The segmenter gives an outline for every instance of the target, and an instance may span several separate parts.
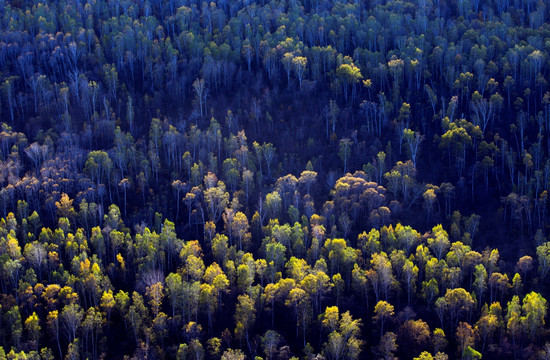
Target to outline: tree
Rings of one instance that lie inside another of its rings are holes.
[[[364,232],[358,235],[357,246],[362,250],[364,258],[369,258],[371,255],[380,251],[381,244],[380,243],[380,233],[377,229],[372,229],[369,233]]]
[[[253,172],[247,169],[244,169],[242,173],[242,186],[244,189],[246,197],[247,202],[248,202],[250,193],[253,191],[254,187],[254,176]]]
[[[286,246],[274,241],[267,244],[265,252],[266,252],[266,261],[269,266],[271,270],[271,278],[273,282],[275,278],[275,273],[280,269],[281,269],[286,260],[285,256],[286,250]]]
[[[330,332],[336,331],[338,327],[339,315],[339,308],[336,306],[331,306],[326,308],[322,318],[322,323],[323,327],[327,328]]]
[[[403,132],[403,136],[409,147],[409,148],[411,155],[411,159],[415,167],[416,167],[416,160],[418,155],[419,147],[420,143],[422,142],[424,137],[418,132],[415,132],[410,129],[404,129]]]
[[[394,358],[394,354],[397,350],[398,346],[396,341],[397,337],[395,333],[391,332],[386,332],[381,338],[378,346],[377,347],[377,352],[381,355],[383,359],[387,360],[391,360]]]
[[[483,341],[481,351],[483,354],[487,340],[491,341],[490,340],[494,332],[499,326],[499,321],[496,315],[492,313],[490,313],[486,305],[482,308],[482,314],[478,321],[477,321],[475,325],[475,329],[479,334]]]
[[[130,95],[128,96],[127,105],[126,120],[128,124],[129,128],[130,134],[134,135],[135,134],[134,127],[135,114],[134,109],[132,97]]]
[[[45,247],[41,242],[35,241],[36,242],[26,244],[24,250],[24,254],[26,259],[37,271],[38,278],[41,279],[42,277],[42,268],[46,265],[48,252]]]
[[[195,93],[196,97],[196,100],[199,106],[199,110],[200,114],[202,120],[203,117],[203,103],[205,108],[206,108],[206,100],[207,90],[206,88],[204,79],[200,78],[202,79],[196,79],[193,83],[193,89]]]
[[[521,307],[519,298],[517,295],[512,297],[512,300],[507,303],[506,327],[509,334],[511,335],[515,353],[516,342],[520,339],[522,329],[521,312]]]
[[[290,291],[296,287],[296,284],[294,280],[289,278],[284,279],[280,279],[279,281],[269,283],[265,288],[265,298],[266,304],[270,304],[272,317],[271,322],[271,326],[274,327],[275,313],[275,303],[283,300],[288,297]]]
[[[417,357],[413,358],[413,360],[433,360],[434,358],[429,352],[425,351],[424,351]]]
[[[432,278],[427,281],[422,282],[422,294],[424,298],[425,298],[427,302],[429,307],[433,301],[433,300],[439,293],[439,286],[437,280],[433,278]]]
[[[314,310],[318,313],[320,313],[322,308],[322,302],[324,297],[329,292],[331,288],[330,279],[323,270],[318,270],[311,273],[304,277],[300,283],[300,287],[307,293],[311,300],[313,304]]]
[[[80,359],[79,354],[80,343],[79,339],[76,339],[70,343],[69,344],[67,348],[67,353],[65,359],[70,360],[78,360]]]
[[[323,326],[329,329],[330,333],[327,341],[324,346],[324,352],[332,359],[348,359],[353,360],[359,357],[363,342],[359,339],[361,323],[360,319],[354,320],[348,311],[340,315],[337,307],[327,307],[322,319]]]
[[[225,184],[221,181],[218,181],[216,186],[207,185],[204,194],[204,198],[207,206],[207,210],[211,220],[215,222],[215,223],[219,221],[223,212],[229,203],[229,195],[226,190]]]
[[[196,338],[194,338],[190,341],[189,346],[189,352],[195,360],[203,360],[204,358],[204,349],[202,343]]]
[[[224,264],[229,250],[228,245],[228,239],[226,235],[222,234],[216,234],[212,241],[212,253],[216,261],[221,264]]]
[[[39,320],[38,316],[35,311],[33,314],[28,317],[25,321],[25,328],[29,334],[32,341],[34,345],[35,350],[38,351],[39,345],[38,340],[39,342],[40,332],[41,328],[39,324]]]
[[[251,70],[251,62],[254,55],[254,50],[252,46],[250,45],[250,41],[246,38],[245,42],[242,47],[242,54],[245,59],[247,63],[249,73]]]
[[[378,301],[379,297],[383,297],[387,301],[390,288],[394,282],[395,278],[393,274],[391,262],[389,260],[386,253],[382,252],[373,254],[371,260],[372,270],[367,274],[370,280],[374,290],[377,301]]]
[[[248,220],[245,214],[241,212],[237,212],[234,217],[231,225],[232,231],[237,237],[239,246],[239,250],[242,250],[243,246],[243,241],[246,241],[248,237],[249,225]]]
[[[525,255],[520,258],[517,263],[516,266],[517,271],[520,271],[523,279],[527,279],[527,273],[531,271],[533,267],[533,259],[531,256]]]
[[[240,154],[239,158],[241,158],[240,162],[237,162],[237,159],[233,158],[224,160],[223,164],[223,168],[224,178],[227,184],[229,184],[232,192],[235,192],[237,186],[241,175],[239,172],[238,165],[240,163],[242,168],[246,162],[247,150],[241,145],[241,149],[237,150],[237,153]]]
[[[351,270],[353,262],[355,263],[357,255],[354,249],[348,246],[345,239],[328,239],[325,243],[324,250],[328,251],[328,259],[330,263],[330,269],[332,274],[338,273],[342,273],[347,276]]]
[[[437,200],[436,190],[433,188],[428,188],[423,194],[422,196],[424,200],[425,207],[427,210],[427,223],[431,222],[430,221],[430,218],[434,205]]]
[[[313,171],[305,170],[300,175],[300,179],[299,177],[298,182],[306,188],[306,191],[309,196],[310,193],[311,184],[312,186],[317,180],[317,172]]]
[[[471,146],[473,141],[472,137],[464,127],[460,127],[452,123],[449,128],[441,137],[441,147],[448,149],[449,164],[451,161],[451,154],[454,155],[455,164],[457,165],[457,171],[459,176],[461,176],[465,166],[467,149]]]
[[[213,337],[207,340],[207,350],[210,357],[220,357],[221,343],[221,339],[217,337]]]
[[[246,358],[245,354],[239,349],[233,350],[235,349],[229,349],[225,350],[221,357],[221,360],[245,360]]]
[[[407,349],[414,354],[418,354],[421,350],[427,348],[429,344],[431,339],[431,335],[429,327],[427,323],[420,319],[418,320],[407,320],[400,326],[397,334],[398,336],[399,343],[402,347]]]
[[[436,328],[433,333],[432,339],[433,343],[434,352],[438,353],[446,347],[448,343],[448,341],[446,340],[444,331],[440,328]]]
[[[501,302],[504,295],[510,286],[509,281],[507,274],[503,274],[496,272],[491,274],[488,282],[490,287],[490,297],[491,303],[493,300],[493,295],[496,299],[497,294],[500,292]]]
[[[461,318],[462,314],[470,312],[473,309],[474,301],[470,293],[468,293],[465,289],[461,288],[456,288],[454,289],[447,289],[445,296],[444,296],[446,304],[450,312],[451,318],[451,324]]]
[[[483,264],[478,264],[475,268],[474,276],[475,278],[473,285],[476,292],[479,303],[481,303],[483,298],[483,295],[487,288],[487,279],[488,277],[487,272]]]
[[[132,294],[132,305],[130,305],[128,310],[126,313],[127,320],[131,326],[136,344],[139,344],[139,340],[142,334],[143,330],[144,324],[148,324],[150,320],[149,315],[144,303],[143,298],[140,294],[134,291]]]
[[[266,195],[265,206],[270,218],[275,219],[279,213],[281,209],[281,206],[282,200],[279,193],[276,191],[272,191],[274,192],[269,193]]]
[[[550,269],[550,242],[546,242],[541,245],[537,247],[536,251],[538,259],[539,267],[539,271],[541,284],[549,273]]]
[[[297,56],[292,59],[292,67],[298,78],[299,82],[300,90],[302,90],[302,81],[304,74],[306,70],[307,62],[307,57]]]
[[[307,323],[311,316],[311,305],[308,297],[306,293],[303,289],[299,288],[292,288],[289,293],[287,299],[284,304],[293,308],[296,315],[296,336],[298,336],[298,330],[301,327],[303,335],[303,344],[305,347],[307,327]]]
[[[465,349],[464,354],[464,358],[469,359],[480,359],[482,358],[482,354],[474,349],[470,346],[469,346]]]
[[[209,284],[200,284],[200,295],[199,300],[201,305],[205,310],[207,315],[209,331],[212,327],[212,316],[216,309],[218,305],[217,298],[217,293],[215,287]]]
[[[402,226],[401,224],[397,224],[395,228],[395,233],[400,246],[404,250],[406,254],[409,254],[411,250],[415,248],[417,243],[420,241],[420,234],[409,226]]]
[[[115,66],[113,65],[105,64],[103,67],[103,74],[104,80],[107,85],[108,90],[109,89],[112,100],[115,102],[117,101],[116,95],[118,82],[118,74]]]
[[[239,338],[244,338],[246,340],[249,351],[251,351],[251,345],[249,337],[249,331],[254,323],[256,318],[255,311],[255,301],[249,295],[246,294],[238,296],[238,302],[236,306],[235,315],[236,326],[235,329],[235,335]]]
[[[58,217],[72,218],[75,215],[73,205],[73,200],[71,200],[67,194],[63,193],[61,196],[61,199],[57,202],[55,204],[57,208],[57,213]]]
[[[459,327],[458,325],[456,334],[459,350],[463,360],[465,356],[467,348],[473,346],[475,343],[475,335],[473,330],[470,324],[464,322],[460,322]]]
[[[85,347],[88,348],[88,336],[91,341],[92,346],[92,358],[96,358],[98,349],[98,342],[99,336],[102,330],[103,322],[103,317],[100,311],[93,307],[90,307],[87,311],[82,325],[84,332]]]
[[[532,73],[532,77],[535,78],[535,77],[541,70],[544,64],[545,58],[544,54],[540,51],[539,50],[535,50],[530,54],[528,55],[528,59],[531,66],[533,70]]]
[[[547,301],[539,293],[531,292],[524,297],[523,301],[522,310],[523,316],[521,317],[521,321],[526,331],[528,336],[531,341],[535,340],[540,331],[544,327],[547,310]]]
[[[62,354],[60,338],[60,327],[59,314],[58,310],[54,310],[54,311],[49,312],[47,318],[47,325],[50,332],[54,336],[57,343],[60,358],[62,358]]]
[[[101,307],[107,315],[107,319],[109,323],[110,317],[113,309],[115,308],[116,304],[115,298],[114,298],[112,290],[109,289],[108,291],[104,291],[100,301],[100,305]]]
[[[355,97],[356,89],[356,85],[363,77],[359,68],[355,64],[351,63],[344,63],[339,66],[336,70],[336,76],[339,82],[341,83],[345,101],[347,102],[348,100],[349,87],[352,86],[352,101]]]
[[[146,294],[149,299],[149,304],[152,310],[155,317],[159,314],[160,309],[164,295],[163,290],[164,288],[161,282],[157,282],[146,288]]]
[[[68,341],[71,342],[77,339],[77,331],[80,326],[84,316],[83,312],[81,308],[78,304],[70,304],[64,307],[60,315],[62,322],[66,335]]]
[[[13,85],[15,79],[12,76],[4,81],[0,87],[7,101],[10,115],[11,122],[13,125],[14,121],[14,115],[16,103],[14,92]]]
[[[474,125],[479,126],[479,127],[484,135],[488,125],[493,123],[493,121],[496,111],[502,106],[503,98],[497,93],[492,95],[489,100],[483,98],[481,94],[477,91],[472,94],[472,99],[470,105],[472,109],[474,114],[473,121]]]
[[[271,360],[274,356],[278,345],[282,337],[276,331],[272,330],[269,330],[261,337],[262,347],[266,356],[266,359]]]
[[[332,123],[332,134],[335,134],[336,130],[336,124],[340,110],[335,100],[330,100],[329,102],[329,106],[325,108],[326,126],[326,132],[327,140],[329,137],[329,119]]]
[[[191,280],[194,281],[198,281],[202,278],[204,274],[205,268],[204,262],[200,256],[196,256],[193,254],[191,254],[186,257],[184,255],[185,261],[184,259],[185,265],[185,273],[187,276],[187,281]],[[159,292],[157,290],[155,293]],[[160,290],[162,290],[162,286],[161,288]]]
[[[165,282],[166,284],[166,293],[172,307],[172,316],[175,316],[177,310],[181,309],[181,305],[183,301],[183,285],[181,276],[177,273],[170,273],[166,278]]]
[[[339,149],[340,149],[338,154],[340,158],[344,163],[344,174],[347,173],[347,164],[349,159],[351,155],[351,147],[352,143],[350,139],[346,138],[344,138],[340,140],[340,145]]]
[[[419,270],[417,266],[413,264],[413,262],[409,260],[406,260],[403,266],[403,279],[406,285],[407,291],[407,297],[408,305],[412,304],[411,303],[412,297],[412,292],[415,288]]]
[[[282,62],[285,70],[287,74],[287,85],[291,84],[290,83],[290,75],[292,68],[294,60],[294,55],[291,53],[288,52],[283,55]]]
[[[268,172],[267,176],[271,178],[271,164],[275,156],[275,150],[276,150],[272,143],[263,143],[261,153],[262,154],[267,166]]]
[[[119,182],[119,188],[120,186],[123,190],[124,194],[124,213],[125,217],[127,213],[127,204],[126,195],[127,191],[130,187],[131,184],[130,183],[129,179],[125,178]],[[178,205],[178,211],[179,209],[179,201],[177,201]]]
[[[391,319],[394,315],[394,306],[385,301],[381,300],[376,305],[374,311],[373,321],[380,323],[381,335],[382,336],[384,328],[384,324],[387,320]]]
[[[98,186],[103,182],[108,185],[109,190],[110,192],[110,183],[111,173],[113,166],[112,161],[109,155],[104,151],[99,150],[97,151],[91,151],[88,155],[84,168],[84,172],[89,174],[91,176],[91,180],[96,182]]]
[[[400,90],[399,92],[399,85],[402,75],[404,67],[404,61],[401,59],[399,59],[394,55],[387,64],[393,79],[393,88],[394,100],[394,104],[398,104]]]

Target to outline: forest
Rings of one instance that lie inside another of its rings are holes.
[[[550,360],[550,327],[545,324],[550,293],[550,85],[550,0],[74,0],[0,0],[0,360],[156,359],[199,360],[511,359]]]

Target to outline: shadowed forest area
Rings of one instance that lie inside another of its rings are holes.
[[[550,328],[546,325],[550,259],[548,191],[550,187],[550,33],[548,0],[422,0],[412,1],[226,0],[207,1],[183,0],[0,0],[0,360],[102,359],[253,360],[458,359],[550,359]]]

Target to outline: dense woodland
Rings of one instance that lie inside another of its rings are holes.
[[[416,1],[222,0],[76,0],[0,0],[0,359],[132,359],[225,360],[477,359],[482,358],[550,359],[550,328],[545,325],[550,273],[549,211],[550,167],[550,0],[420,0]]]

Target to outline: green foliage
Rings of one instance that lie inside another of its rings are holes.
[[[0,359],[86,359],[113,358],[242,359],[260,354],[268,359],[302,358],[355,359],[363,357],[445,359],[446,345],[452,358],[525,358],[548,354],[546,285],[550,264],[548,225],[550,91],[548,87],[548,4],[542,1],[373,2],[349,1],[110,1],[79,2],[0,1]],[[381,333],[362,326],[360,317],[378,324]]]

